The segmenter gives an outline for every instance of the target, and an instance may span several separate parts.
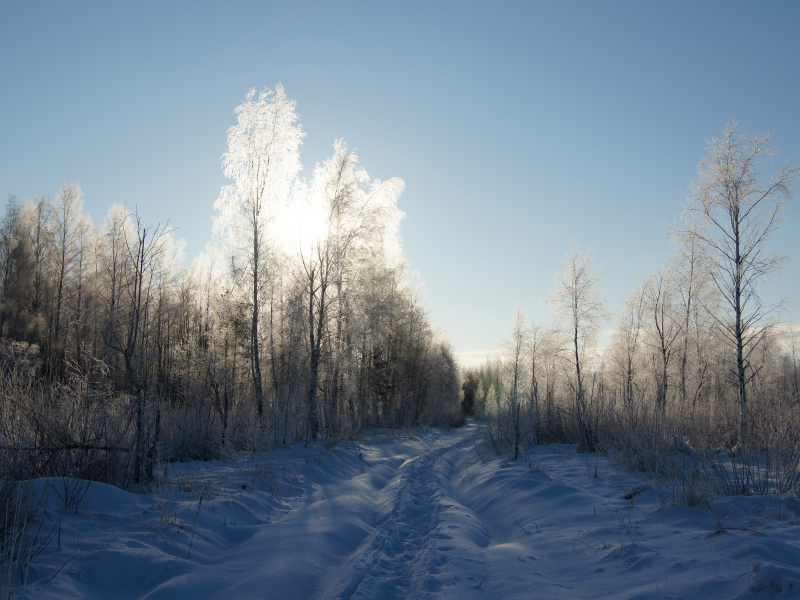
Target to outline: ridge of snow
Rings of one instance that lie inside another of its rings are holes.
[[[457,431],[416,430],[402,436],[371,430],[361,442],[343,442],[331,451],[315,443],[258,455],[240,454],[230,460],[167,465],[151,494],[134,494],[105,485],[67,480],[34,480],[31,488],[42,500],[41,531],[49,540],[29,568],[26,595],[33,598],[146,599],[249,598],[378,599],[421,598],[751,598],[800,596],[800,532],[797,499],[773,496],[724,498],[706,506],[670,505],[644,476],[626,472],[605,455],[577,454],[573,445],[538,446],[522,461],[495,457],[479,445],[477,424],[472,422]]]

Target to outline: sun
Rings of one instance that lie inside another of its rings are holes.
[[[324,204],[313,193],[293,203],[279,216],[280,224],[281,238],[280,242],[286,252],[291,255],[303,254],[307,255],[326,237],[328,230],[328,221]]]

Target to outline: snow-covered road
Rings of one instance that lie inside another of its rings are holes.
[[[800,593],[800,534],[794,515],[800,504],[793,498],[734,498],[699,507],[674,506],[640,475],[625,473],[606,456],[576,454],[572,446],[539,447],[523,460],[509,461],[491,455],[477,443],[477,424],[454,431],[418,431],[402,436],[373,432],[360,443],[342,443],[332,451],[313,445],[224,461],[169,466],[165,482],[154,496],[136,495],[93,483],[75,512],[64,508],[58,482],[48,488],[48,527],[59,530],[28,571],[27,596],[39,598],[198,598],[352,599],[451,598],[682,598],[787,597]]]

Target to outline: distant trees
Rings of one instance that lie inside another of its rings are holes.
[[[462,400],[461,404],[464,415],[468,417],[474,416],[475,408],[476,394],[479,383],[479,376],[474,370],[467,370],[462,385]]]

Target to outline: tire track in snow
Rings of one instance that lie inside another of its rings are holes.
[[[420,590],[411,590],[433,567],[430,544],[432,534],[436,526],[434,505],[441,492],[431,484],[430,475],[436,461],[446,449],[439,449],[408,461],[401,467],[403,473],[397,476],[384,489],[392,494],[392,509],[371,537],[368,547],[363,550],[355,562],[351,581],[338,597],[343,600],[356,600],[374,598],[393,599],[419,595]]]
[[[376,529],[349,562],[349,575],[342,590],[329,597],[341,600],[432,598],[447,595],[445,588],[464,582],[452,573],[444,573],[449,559],[448,554],[461,540],[454,540],[453,536],[462,532],[451,531],[462,527],[453,524],[452,515],[445,515],[446,511],[467,512],[445,490],[442,483],[450,480],[452,473],[441,473],[452,467],[452,461],[441,461],[445,454],[459,451],[470,443],[469,438],[460,437],[451,444],[409,460],[398,469],[399,473],[383,488],[378,505],[391,506],[376,522]],[[471,536],[470,546],[488,544],[488,535],[480,532]]]

